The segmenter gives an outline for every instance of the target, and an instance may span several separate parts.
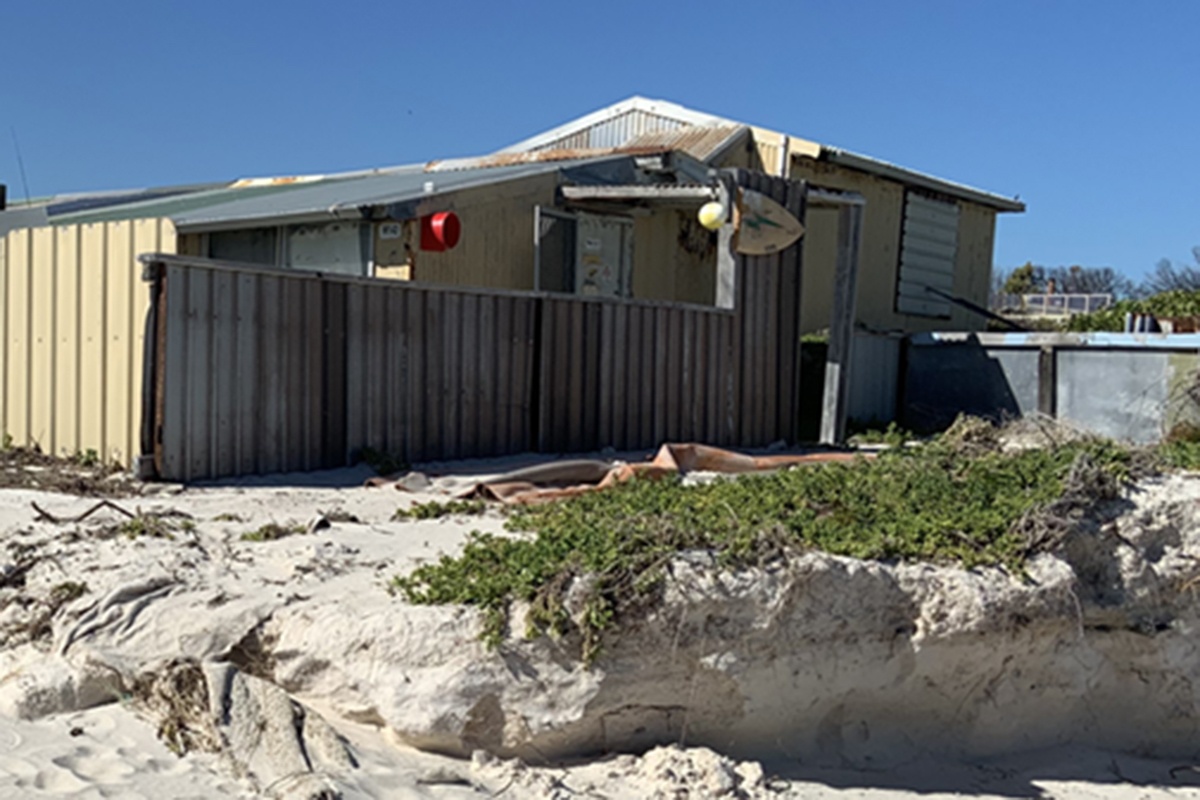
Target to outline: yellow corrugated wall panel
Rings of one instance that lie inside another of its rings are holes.
[[[7,418],[8,409],[7,392],[7,369],[9,361],[8,346],[8,316],[7,297],[9,277],[8,260],[8,242],[7,237],[0,237],[0,334],[3,338],[0,342],[0,438],[8,431]]]
[[[80,263],[79,230],[77,226],[54,228],[56,238],[54,271],[56,276],[54,415],[54,453],[68,454],[80,451],[79,426],[79,377],[80,359],[79,336],[80,293],[79,274]]]
[[[412,277],[417,281],[451,285],[526,290],[533,289],[534,244],[533,221],[535,205],[553,206],[557,180],[556,175],[540,175],[454,196],[420,212],[452,208],[461,220],[462,230],[461,239],[454,249],[442,252],[418,251]],[[380,227],[375,225],[374,264],[383,268],[400,266],[406,262],[401,240],[380,238]],[[437,181],[437,174],[431,174],[432,180]]]
[[[856,314],[858,321],[878,330],[917,330],[934,329],[944,322],[933,318],[902,315],[895,310],[899,246],[904,207],[904,187],[897,183],[805,157],[792,158],[791,178],[808,180],[813,186],[861,193],[866,202],[862,228]],[[808,230],[803,241],[802,298],[802,326],[805,332],[828,328],[837,250],[837,214],[815,209],[808,209]]]
[[[30,291],[29,438],[47,452],[54,453],[54,325],[55,307],[54,232],[50,227],[32,229]]]
[[[137,257],[145,252],[176,252],[176,232],[169,220],[143,220],[16,230],[0,241],[0,329],[5,339],[0,351],[0,424],[18,446],[37,444],[50,453],[65,455],[92,450],[105,459],[130,467],[140,447],[145,324],[150,300]]]
[[[990,291],[991,265],[993,259],[996,212],[983,206],[960,200],[960,221],[954,280],[954,293],[986,308]],[[956,329],[979,329],[982,325],[979,316],[958,307],[952,311]]]
[[[101,451],[106,460],[114,460],[123,464],[129,464],[124,452],[124,443],[127,439],[132,363],[130,329],[132,286],[131,264],[134,257],[132,243],[133,223],[128,220],[109,224],[105,253],[104,269],[106,286],[105,299],[105,421],[105,449]]]
[[[79,446],[81,450],[94,449],[99,454],[106,453],[104,424],[105,414],[105,367],[104,352],[106,224],[84,224],[80,231],[80,277],[79,284],[81,297],[79,339],[80,367],[78,408],[79,412]]]
[[[17,444],[29,444],[29,362],[30,318],[30,243],[32,238],[30,230],[17,230],[8,234],[8,252],[9,274],[7,298],[8,320],[6,386],[7,408],[6,431]]]

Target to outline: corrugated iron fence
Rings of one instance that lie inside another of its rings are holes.
[[[181,257],[153,259],[148,272],[155,285],[154,416],[148,417],[143,444],[163,478],[182,480],[342,466],[367,446],[411,462],[525,452],[579,452],[610,446],[623,449],[653,446],[665,440],[696,440],[717,444],[751,446],[796,439],[798,427],[800,247],[767,257],[736,258],[736,309],[517,292],[480,291],[269,270]],[[738,173],[739,182],[775,198],[803,218],[804,185],[752,173]]]
[[[139,452],[139,430],[142,424],[143,338],[149,299],[140,280],[139,252],[175,252],[175,229],[166,218],[128,221],[19,229],[0,237],[0,432],[18,446],[36,446],[53,455],[94,454],[105,461],[129,466]]]

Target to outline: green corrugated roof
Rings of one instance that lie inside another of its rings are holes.
[[[311,182],[265,186],[249,186],[237,188],[228,187],[172,196],[167,198],[142,201],[52,216],[50,223],[56,225],[83,224],[149,218],[172,217],[179,214],[198,210],[238,200],[281,194],[308,186],[313,186]]]

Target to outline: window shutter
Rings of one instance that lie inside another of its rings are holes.
[[[954,269],[956,257],[959,210],[957,203],[943,201],[910,191],[906,194],[896,306],[898,311],[908,314],[935,317],[949,317],[950,303],[932,292],[926,291],[926,287],[952,294]]]

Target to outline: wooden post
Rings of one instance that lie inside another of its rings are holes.
[[[842,204],[839,213],[837,258],[829,344],[826,365],[820,441],[824,444],[841,444],[845,438],[847,393],[850,363],[854,335],[856,291],[863,209],[861,202]]]
[[[716,285],[714,303],[717,308],[733,310],[736,306],[737,300],[737,269],[738,257],[734,249],[734,237],[736,230],[734,224],[735,215],[732,209],[737,197],[737,185],[733,176],[727,172],[720,175],[719,193],[721,202],[725,203],[730,210],[729,217],[719,230],[718,239]]]
[[[1057,385],[1056,364],[1056,353],[1053,345],[1046,345],[1041,347],[1039,351],[1038,374],[1038,412],[1052,419],[1056,417],[1056,393]]]

